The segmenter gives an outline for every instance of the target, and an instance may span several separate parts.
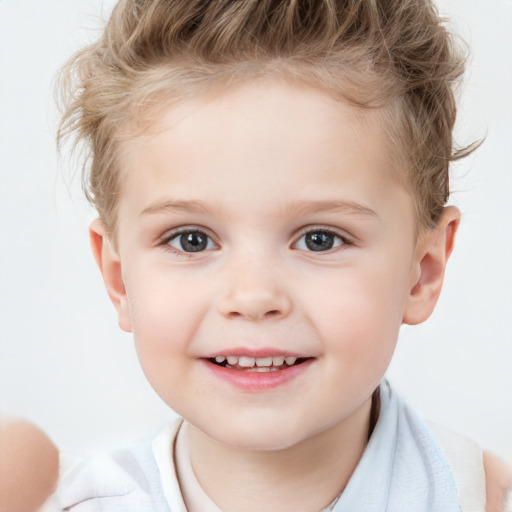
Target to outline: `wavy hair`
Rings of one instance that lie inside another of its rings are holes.
[[[75,54],[62,69],[58,85],[62,116],[58,134],[59,143],[70,137],[76,145],[85,144],[88,150],[83,176],[83,186],[87,197],[97,210],[111,235],[115,237],[117,199],[120,189],[119,155],[123,141],[147,129],[164,104],[179,101],[212,86],[271,76],[300,81],[325,90],[337,98],[363,108],[383,107],[387,130],[401,176],[415,197],[418,225],[430,228],[435,226],[449,195],[449,163],[470,153],[474,146],[455,150],[452,134],[456,116],[455,87],[464,70],[465,59],[431,0],[120,0],[116,5],[100,39]]]

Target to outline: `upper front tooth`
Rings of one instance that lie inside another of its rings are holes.
[[[273,366],[277,367],[283,365],[284,361],[289,366],[293,366],[298,358],[291,356],[286,357],[284,356],[272,356],[257,358],[242,356],[236,356],[230,355],[228,356],[218,356],[214,359],[220,364],[226,360],[229,365],[234,365],[238,364],[239,366],[248,368],[256,366],[259,367],[269,367]]]
[[[285,357],[283,356],[273,356],[272,358],[273,366],[281,366],[284,362],[285,361]]]
[[[256,361],[256,366],[261,367],[268,367],[272,366],[273,360],[272,356],[264,358],[256,358],[255,363]]]
[[[238,361],[238,364],[243,367],[253,367],[255,363],[255,358],[241,356]]]

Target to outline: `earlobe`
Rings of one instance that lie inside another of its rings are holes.
[[[454,247],[455,237],[460,221],[460,212],[456,207],[451,206],[444,208],[440,221],[436,227],[424,234],[418,244],[413,270],[415,274],[404,312],[403,323],[412,325],[424,322],[432,313],[439,297],[443,284],[446,265]]]
[[[125,288],[122,275],[122,268],[120,258],[112,246],[108,238],[104,224],[100,219],[97,219],[90,224],[89,230],[90,240],[92,251],[103,278],[109,296],[118,314],[119,324],[122,330],[128,332],[132,331],[131,320]]]

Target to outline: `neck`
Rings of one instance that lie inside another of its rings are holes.
[[[196,477],[208,496],[225,512],[275,510],[290,512],[321,510],[330,504],[345,488],[363,453],[367,443],[370,424],[371,399],[347,418],[330,428],[286,449],[271,451],[251,451],[230,447],[211,438],[191,425],[189,426],[190,456]]]

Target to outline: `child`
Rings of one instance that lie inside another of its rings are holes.
[[[91,226],[91,244],[122,329],[133,333],[142,369],[161,398],[184,418],[161,433],[152,444],[79,465],[63,483],[59,495],[65,510],[208,511],[482,511],[505,506],[508,473],[484,468],[481,450],[469,441],[424,424],[383,380],[402,324],[418,324],[428,319],[438,298],[460,218],[457,208],[448,206],[448,166],[473,148],[453,152],[452,135],[456,109],[452,90],[464,67],[432,5],[426,0],[268,1],[120,0],[101,39],[78,54],[63,73],[66,96],[61,138],[72,133],[91,148],[91,165],[85,188],[100,217]]]

